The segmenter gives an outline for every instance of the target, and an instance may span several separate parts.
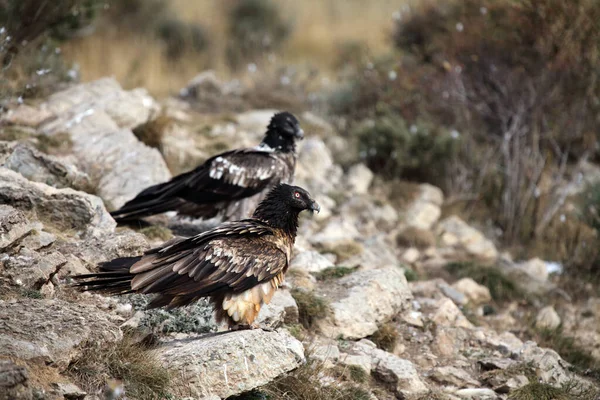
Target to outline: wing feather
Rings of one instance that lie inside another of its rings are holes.
[[[210,296],[225,292],[241,292],[259,284],[270,280],[287,269],[289,251],[284,247],[288,246],[271,228],[255,220],[243,220],[228,224],[188,239],[181,239],[161,248],[148,251],[129,271],[135,275],[132,281],[132,289],[147,293],[158,293],[174,299],[184,297]]]

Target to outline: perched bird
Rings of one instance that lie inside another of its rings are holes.
[[[164,307],[171,308],[187,305],[203,297],[208,297],[214,305],[218,321],[227,321],[230,328],[250,326],[257,316],[263,303],[268,303],[281,283],[288,268],[297,230],[299,213],[304,210],[320,212],[320,207],[303,188],[280,183],[270,191],[254,212],[251,218],[223,224],[210,230],[186,239],[176,239],[148,251],[143,256],[120,258],[101,264],[99,273],[74,276],[79,282],[75,285],[85,290],[116,294],[138,293],[158,295],[149,303],[148,308]]]
[[[144,190],[118,210],[110,212],[117,222],[129,222],[145,217],[169,211],[176,211],[181,215],[204,219],[219,216],[226,220],[235,220],[248,217],[271,188],[279,183],[292,183],[297,158],[295,141],[303,138],[304,133],[294,115],[288,112],[280,112],[273,116],[262,141],[257,147],[233,150],[214,156],[193,170],[176,176],[167,182],[152,186]]]

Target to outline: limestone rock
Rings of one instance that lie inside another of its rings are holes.
[[[200,397],[214,395],[224,398],[248,391],[267,383],[278,376],[296,368],[305,361],[303,345],[285,332],[268,332],[261,330],[246,330],[244,331],[230,332],[167,342],[162,345],[158,350],[165,367],[178,372],[185,381],[192,397]]]
[[[26,368],[15,364],[9,360],[0,360],[0,400],[29,400],[33,399],[31,389],[28,385],[29,374]]]
[[[131,129],[149,120],[158,108],[154,100],[143,90],[124,91],[114,79],[106,78],[78,85],[53,95],[40,107],[51,112],[55,117],[52,121],[45,123],[40,129],[44,134],[51,135],[61,132],[69,132],[73,145],[73,151],[78,161],[78,166],[89,175],[98,194],[114,208],[120,207],[142,190],[148,186],[166,181],[171,177],[164,160],[157,149],[149,148],[135,137]]]
[[[473,326],[466,318],[460,310],[451,299],[441,299],[438,304],[436,313],[431,317],[432,321],[439,325],[446,326],[458,327],[467,328],[473,328]]]
[[[386,321],[396,314],[409,307],[412,296],[405,277],[401,269],[395,266],[383,267],[385,268],[359,271],[343,278],[323,288],[318,289],[317,293],[330,300],[331,315],[325,319],[317,322],[317,326],[324,335],[331,338],[342,337],[348,339],[356,339],[365,337],[375,332],[378,328],[378,324]]]
[[[294,183],[305,188],[317,199],[320,193],[326,194],[330,192],[340,184],[342,178],[343,172],[340,166],[334,163],[331,153],[325,144],[321,139],[313,137],[309,137],[299,144],[298,154],[298,162],[296,168],[295,179]]]
[[[420,229],[428,230],[436,223],[441,215],[441,206],[443,202],[443,192],[438,188],[428,184],[421,184],[419,187],[419,192],[411,204],[404,211],[404,221],[407,226]]]
[[[529,260],[515,265],[515,267],[520,269],[526,273],[532,278],[539,281],[546,282],[548,279],[549,274],[548,273],[546,262],[538,258],[534,258]]]
[[[445,385],[451,385],[455,387],[462,388],[469,386],[478,386],[481,384],[471,376],[468,372],[463,369],[451,366],[445,366],[443,367],[438,367],[433,370],[431,374],[431,377],[438,382]]]
[[[361,195],[367,193],[373,179],[374,175],[372,171],[368,167],[363,164],[358,164],[351,167],[348,171],[346,179],[348,187],[353,193]]]
[[[0,357],[6,357],[24,360],[35,360],[44,362],[48,365],[52,364],[60,370],[64,370],[74,358],[80,354],[80,346],[88,341],[100,345],[104,343],[117,341],[122,338],[122,334],[117,325],[110,319],[110,315],[93,307],[65,301],[50,300],[21,299],[17,302],[0,301]]]
[[[535,324],[538,329],[547,329],[552,330],[556,329],[560,326],[561,322],[561,318],[556,311],[553,306],[548,306],[541,309],[537,314]]]
[[[95,196],[68,188],[64,189],[57,189],[42,183],[32,182],[12,170],[0,167],[0,202],[10,205],[18,209],[32,213],[41,221],[59,230],[73,230],[86,232],[90,230],[110,231],[114,230],[116,224],[105,208],[101,199]]]
[[[494,244],[489,240],[479,231],[471,227],[463,221],[458,216],[451,216],[440,222],[437,229],[443,244],[447,247],[452,248],[459,253],[458,256],[462,257],[466,256],[482,262],[494,262],[498,257],[498,252]]]
[[[498,396],[493,390],[485,388],[470,388],[466,389],[460,389],[454,393],[462,399],[485,400],[493,400],[498,398]]]
[[[489,289],[485,286],[481,285],[476,282],[471,278],[463,278],[453,284],[452,287],[463,294],[468,298],[471,303],[478,304],[485,303],[491,301],[491,295]]]
[[[354,345],[351,350],[354,354],[371,357],[371,373],[379,380],[389,385],[393,385],[394,390],[401,398],[410,399],[416,398],[428,392],[428,388],[421,379],[417,371],[411,362],[384,351],[375,347],[373,343],[365,340],[361,340]]]
[[[305,271],[311,273],[317,273],[323,270],[335,266],[330,260],[323,256],[318,252],[309,250],[296,253],[291,262],[290,270],[300,270]]]
[[[279,327],[284,323],[291,324],[298,322],[299,314],[296,302],[288,290],[282,289],[278,289],[275,293],[269,304],[264,305],[261,309],[256,322],[263,328],[275,329]]]
[[[29,180],[43,183],[58,188],[71,188],[79,190],[86,190],[90,188],[91,184],[89,176],[78,169],[76,166],[62,162],[56,158],[42,153],[31,146],[27,144],[15,142],[0,142],[0,166],[4,167],[19,173]]]
[[[41,228],[41,224],[36,224],[30,223],[24,214],[20,211],[7,205],[0,205],[0,250],[4,250],[12,246],[28,236],[36,229]]]

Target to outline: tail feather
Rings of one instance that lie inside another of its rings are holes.
[[[128,257],[120,258],[99,264],[100,272],[96,273],[73,276],[73,278],[79,281],[73,285],[83,291],[97,291],[108,294],[123,294],[134,293],[130,285],[134,275],[129,272],[131,266],[141,259],[141,255],[136,257]]]
[[[184,202],[178,198],[144,200],[140,201],[135,198],[127,203],[121,208],[111,212],[111,215],[118,223],[134,221],[146,217],[170,211],[175,211]]]

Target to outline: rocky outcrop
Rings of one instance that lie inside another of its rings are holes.
[[[55,188],[71,188],[84,191],[91,189],[91,184],[89,176],[80,170],[74,165],[63,162],[56,158],[45,154],[39,151],[27,144],[16,142],[0,142],[0,166],[14,171],[19,173],[26,178],[32,181],[44,183]]]
[[[305,361],[302,343],[283,332],[268,332],[260,330],[248,330],[236,332],[215,334],[201,338],[188,338],[164,343],[159,350],[161,359],[166,367],[180,372],[192,396],[201,398],[212,395],[224,398],[251,390],[269,382],[278,376],[294,369]]]
[[[122,338],[122,334],[116,322],[111,315],[92,306],[57,300],[20,299],[19,301],[0,301],[0,357],[7,357],[13,359],[39,361],[63,370],[80,354],[81,346],[89,342],[101,346],[106,343],[115,342]]]
[[[453,257],[460,259],[473,259],[482,262],[495,262],[498,257],[498,252],[495,246],[490,240],[486,239],[482,233],[468,225],[457,216],[451,216],[440,222],[437,228],[443,246],[449,249],[454,253]]]
[[[68,188],[60,189],[41,183],[29,181],[20,174],[8,169],[0,167],[0,203],[7,204],[31,214],[33,219],[38,219],[47,225],[59,230],[71,230],[85,232],[96,230],[103,231],[111,231],[115,228],[116,224],[106,209],[101,199],[95,196]]]
[[[401,311],[407,308],[412,298],[406,279],[402,270],[394,266],[384,268],[359,271],[317,290],[317,293],[330,300],[331,315],[327,318],[316,323],[319,329],[325,336],[332,338],[360,339],[374,333],[378,328],[378,324],[385,322]]]
[[[89,175],[98,195],[115,208],[119,207],[146,187],[166,181],[171,177],[164,161],[158,150],[147,147],[134,136],[131,129],[149,120],[158,111],[158,105],[142,88],[125,92],[114,79],[106,78],[92,82],[78,85],[53,95],[40,107],[43,112],[50,112],[52,119],[38,128],[43,134],[51,136],[61,132],[68,132],[73,144],[73,153],[77,159],[79,167]]]

